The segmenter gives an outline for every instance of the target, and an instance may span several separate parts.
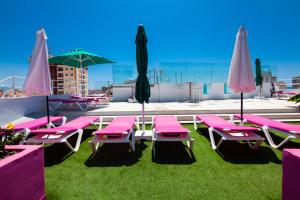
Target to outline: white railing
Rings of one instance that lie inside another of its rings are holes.
[[[0,97],[4,98],[7,97],[16,97],[23,96],[22,88],[26,77],[24,76],[10,76],[5,78],[1,80],[0,81]]]

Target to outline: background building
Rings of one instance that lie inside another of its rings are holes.
[[[300,76],[294,76],[296,77],[292,77],[292,88],[295,89],[299,89],[300,87]]]
[[[88,95],[88,71],[87,69],[83,69],[62,65],[49,64],[50,70],[53,89],[53,94],[77,94]]]

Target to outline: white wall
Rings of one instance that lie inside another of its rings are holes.
[[[132,87],[130,86],[114,86],[113,89],[113,97],[112,101],[118,102],[122,101],[125,102],[123,101],[128,101],[128,99],[132,97]]]
[[[25,115],[35,112],[39,112],[44,111],[46,116],[46,104],[45,97],[20,97],[18,98],[0,98],[0,125],[3,125],[7,123],[17,119]]]
[[[150,102],[168,102],[173,101],[177,102],[188,101],[190,100],[190,91],[191,93],[191,101],[194,102],[201,100],[216,99],[214,100],[221,99],[231,99],[240,98],[240,93],[236,93],[231,90],[228,94],[224,94],[224,83],[212,83],[209,94],[203,94],[203,85],[199,83],[191,83],[191,92],[189,83],[185,83],[183,84],[165,84],[155,85],[151,87],[151,93]],[[132,95],[132,91],[131,86],[118,86],[113,88],[113,101],[127,101]],[[263,83],[263,97],[270,97],[270,91],[271,83]],[[250,93],[245,93],[243,98],[252,98],[258,95],[259,87],[257,87],[255,91]]]

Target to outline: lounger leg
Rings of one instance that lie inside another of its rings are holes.
[[[132,134],[131,148],[134,153],[135,150],[135,141],[134,134],[135,136],[134,131],[133,129],[131,134]]]
[[[64,125],[66,123],[67,119],[68,118],[64,116],[62,120],[61,126],[62,125]]]
[[[102,144],[93,140],[91,141],[89,141],[89,145],[91,148],[94,154],[95,153],[97,152],[99,147],[99,146]]]
[[[232,114],[230,114],[229,117],[231,123],[234,124],[234,115]]]
[[[88,110],[89,106],[87,104],[85,109],[84,107],[83,109],[83,107],[80,103],[76,102],[76,105],[81,109],[79,110],[84,111]]]
[[[51,103],[50,105],[49,103],[49,109],[52,111],[54,111],[58,109],[63,103],[60,102],[55,105],[57,106],[52,107]]]
[[[189,150],[192,151],[194,144],[194,140],[190,140],[192,141],[187,141],[187,145]]]
[[[282,141],[282,142],[277,145],[275,144],[269,132],[269,130],[268,126],[263,126],[262,129],[270,145],[274,148],[278,148],[280,147],[291,139],[294,137],[289,136]]]
[[[77,152],[79,149],[83,133],[83,130],[82,129],[78,129],[78,135],[76,143],[75,148],[72,147],[70,143],[66,140],[65,143],[73,152]]]
[[[155,141],[153,139],[151,145],[151,150],[153,150],[155,146]]]
[[[258,149],[261,144],[262,144],[263,140],[257,140],[253,146],[250,142],[251,141],[247,141],[247,142],[251,149],[256,150]]]
[[[194,130],[197,130],[198,126],[197,122],[196,121],[196,116],[194,114],[193,118]]]
[[[211,147],[212,145],[213,150],[215,150],[220,146],[223,141],[223,139],[222,137],[216,146],[215,141],[213,133],[214,130],[213,127],[211,127],[207,130],[209,130],[209,134],[211,142]]]

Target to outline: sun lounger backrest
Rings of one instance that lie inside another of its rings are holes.
[[[164,135],[178,135],[185,134],[189,133],[189,130],[183,127],[177,120],[175,116],[154,116],[154,128],[160,133]]]
[[[212,127],[216,129],[224,130],[239,131],[257,131],[258,129],[253,127],[241,126],[240,126],[233,124],[226,120],[222,118],[215,115],[197,115],[197,119],[202,121],[205,124],[210,127]]]
[[[117,135],[121,136],[125,133],[128,133],[134,126],[136,119],[137,118],[133,116],[131,117],[118,117],[114,118],[112,122],[111,122],[104,128],[95,132],[93,132],[97,135]]]
[[[245,119],[249,122],[259,126],[268,126],[268,127],[277,129],[289,132],[291,131],[300,132],[300,125],[294,125],[285,123],[264,117],[259,116],[250,114],[247,114],[243,115],[244,120]],[[235,117],[240,118],[240,115],[234,115]]]
[[[137,117],[117,117],[113,119],[113,121],[106,127],[115,127],[124,128],[128,129],[133,128],[136,118]]]
[[[155,127],[158,129],[161,128],[169,127],[171,126],[173,128],[177,127],[181,128],[182,127],[181,125],[177,120],[175,116],[154,116]]]
[[[80,117],[70,121],[65,124],[59,127],[69,127],[84,128],[90,125],[91,125],[91,123],[96,121],[100,118],[99,117],[93,116],[82,116],[84,117]]]
[[[30,129],[35,129],[39,127],[46,126],[48,123],[47,117],[44,117],[36,119],[26,122],[20,123],[15,125],[14,129],[17,130],[22,130],[26,128],[32,130]],[[55,123],[53,122],[57,122],[63,119],[63,116],[50,116],[50,122]]]
[[[197,118],[207,125],[213,127],[217,125],[220,126],[225,126],[225,127],[229,125],[233,125],[231,123],[224,119],[215,115],[198,115]]]

